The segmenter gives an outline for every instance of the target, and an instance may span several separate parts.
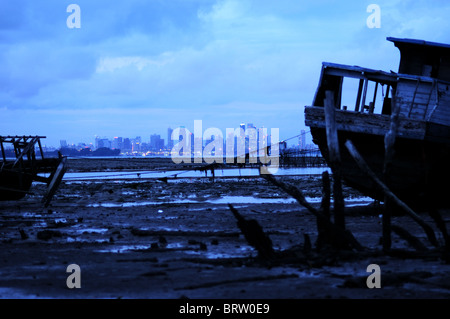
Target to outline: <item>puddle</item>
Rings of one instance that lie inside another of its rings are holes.
[[[214,246],[209,245],[207,250],[191,250],[185,251],[186,254],[200,256],[198,257],[203,257],[209,259],[235,258],[243,257],[247,257],[251,256],[257,252],[251,247],[247,246],[236,248],[229,248],[227,249],[223,247],[221,249],[217,249],[211,248]]]
[[[123,253],[134,250],[141,250],[148,249],[149,247],[149,245],[122,245],[120,246],[115,246],[111,248],[105,249],[96,250],[96,252],[105,253]]]
[[[109,208],[116,207],[134,207],[141,206],[160,205],[170,203],[176,204],[185,203],[199,203],[198,201],[186,200],[177,200],[173,201],[169,201],[171,202],[165,201],[158,202],[152,201],[135,202],[115,203],[102,203],[90,204],[85,207],[111,207]]]
[[[213,204],[254,204],[275,203],[296,203],[295,199],[291,198],[257,198],[249,196],[225,196],[221,198],[213,200],[207,200],[206,202]]]
[[[42,218],[43,216],[42,214],[27,212],[26,212],[22,214],[22,217],[27,218],[31,218],[29,217],[36,218]]]
[[[81,234],[86,233],[90,234],[94,233],[98,234],[102,234],[108,231],[108,229],[104,228],[83,228],[85,229],[80,229],[76,230],[76,233]]]

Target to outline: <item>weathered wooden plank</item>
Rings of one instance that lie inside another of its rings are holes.
[[[339,110],[336,109],[335,113],[336,125],[337,129],[351,132],[371,134],[384,136],[389,131],[390,116],[382,114],[371,114]],[[414,139],[423,139],[426,131],[426,122],[421,120],[409,119],[402,117],[399,121],[398,136]],[[325,116],[323,107],[307,106],[305,109],[305,125],[312,127],[325,128]]]
[[[430,98],[429,94],[427,95],[416,95],[413,104],[427,105],[436,103],[436,101],[435,94],[432,94]],[[412,102],[412,97],[404,96],[397,96],[397,99],[396,99],[399,103],[404,104],[410,106]]]
[[[58,166],[54,173],[52,174],[50,183],[49,184],[46,193],[42,199],[42,204],[43,202],[46,208],[49,204],[61,182],[65,172],[67,168],[66,166],[66,162],[67,158],[66,157],[62,157]]]

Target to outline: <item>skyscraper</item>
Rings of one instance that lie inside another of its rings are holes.
[[[240,126],[241,129],[245,132],[245,123],[241,123]],[[245,133],[243,134],[245,135]]]
[[[114,137],[113,143],[112,144],[112,148],[117,149],[121,149],[123,148],[123,144],[122,137]]]
[[[173,131],[174,130],[169,127],[167,133],[168,134],[167,139],[167,147],[169,150],[173,148],[173,142],[171,138]]]
[[[301,135],[299,137],[299,149],[301,150],[306,149],[306,134],[305,130],[301,130]]]
[[[160,142],[161,138],[160,135],[156,134],[152,134],[150,137],[150,149],[153,151],[158,151],[160,147]]]
[[[131,142],[129,138],[125,138],[123,142],[123,147],[124,151],[131,151],[132,147],[132,146]]]

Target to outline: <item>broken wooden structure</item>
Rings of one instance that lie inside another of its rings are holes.
[[[366,195],[384,201],[384,194],[372,180],[368,180],[365,174],[356,166],[352,157],[344,145],[347,140],[351,141],[372,170],[382,179],[385,159],[385,136],[390,130],[393,105],[398,107],[398,123],[396,129],[395,150],[390,159],[389,174],[389,187],[402,201],[414,208],[427,206],[431,201],[439,207],[449,207],[450,203],[446,197],[450,190],[447,183],[442,183],[450,178],[450,96],[450,45],[409,39],[387,38],[400,49],[401,58],[398,72],[387,72],[360,67],[327,63],[323,63],[319,84],[312,105],[305,107],[305,124],[310,127],[313,140],[319,147],[324,157],[330,165],[333,160],[327,143],[326,92],[330,91],[333,98],[335,126],[339,137],[338,146],[340,150],[342,175],[347,184],[359,190]]]
[[[432,245],[439,246],[433,229],[416,214],[415,209],[426,209],[444,236],[446,252],[450,253],[447,231],[437,210],[450,207],[450,202],[445,198],[450,189],[446,181],[450,176],[450,168],[448,164],[450,157],[450,45],[410,39],[386,38],[399,48],[401,56],[398,72],[387,72],[354,66],[323,63],[321,75],[312,106],[305,106],[305,124],[311,128],[312,140],[318,145],[339,183],[341,177],[351,186],[371,197],[384,202],[383,219],[383,249],[389,251],[391,244],[390,232],[393,231],[411,242],[414,238],[398,225],[391,225],[390,214],[393,206],[400,208],[417,222],[423,229]],[[349,81],[354,83],[354,108],[350,109],[345,95],[352,92],[347,86]]]
[[[0,159],[0,201],[19,200],[29,193],[33,182],[39,182],[48,184],[47,190],[42,199],[42,203],[47,207],[58,188],[66,169],[66,157],[60,156],[56,158],[46,158],[42,149],[41,140],[45,136],[0,136],[0,145],[2,156]],[[13,157],[9,156],[8,151],[12,151],[6,145],[12,145]],[[38,147],[39,153],[35,154]]]
[[[450,178],[450,104],[450,45],[405,39],[387,38],[400,48],[402,56],[398,73],[390,73],[353,66],[324,63],[318,87],[312,106],[305,106],[305,122],[311,129],[313,140],[319,147],[333,174],[333,217],[330,211],[330,179],[327,172],[322,175],[323,185],[323,196],[320,208],[316,208],[308,202],[300,189],[280,181],[266,172],[260,176],[285,191],[317,218],[318,238],[316,244],[317,250],[328,247],[334,250],[355,250],[361,253],[364,249],[345,225],[345,208],[342,192],[341,179],[364,194],[384,203],[382,244],[384,252],[391,254],[399,252],[391,249],[391,232],[395,232],[419,252],[428,251],[427,247],[400,225],[391,225],[391,210],[399,208],[416,222],[424,231],[430,244],[434,246],[443,259],[450,263],[450,241],[445,223],[438,211],[439,208],[450,208],[450,203],[446,197],[450,190],[449,184],[444,182]],[[352,111],[343,103],[344,83],[348,78],[356,80],[356,102]],[[416,213],[415,209],[426,209],[444,238],[444,246],[439,242],[432,227]],[[269,247],[265,239],[251,240],[246,237],[250,244],[255,247]],[[311,245],[309,237],[305,236],[304,251],[309,251]],[[373,96],[369,102],[369,92]]]

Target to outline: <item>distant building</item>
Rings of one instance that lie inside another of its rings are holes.
[[[245,123],[241,123],[240,126],[241,129],[245,132],[246,126],[245,128]],[[245,133],[243,134],[245,135]]]
[[[65,140],[60,140],[60,144],[61,148],[65,148],[69,145],[67,145],[67,141]]]
[[[305,130],[301,130],[301,135],[299,137],[299,149],[302,150],[306,149],[306,134]]]
[[[246,134],[246,148],[248,148],[248,151],[251,157],[254,156],[255,158],[258,154],[257,155],[258,147],[258,133],[256,128],[252,123],[248,123],[247,125]]]
[[[167,135],[167,147],[170,151],[173,148],[174,144],[171,138],[173,131],[174,130],[169,127],[167,133],[168,137]]]
[[[138,136],[132,141],[132,151],[135,152],[139,152],[141,149],[141,142],[142,144],[141,138],[142,137]]]
[[[102,148],[111,148],[111,141],[105,138],[97,139],[96,140],[96,147],[97,149]]]
[[[132,146],[131,141],[129,138],[124,138],[123,143],[123,151],[126,152],[130,151],[132,150]]]
[[[160,135],[156,134],[154,134],[150,136],[150,150],[156,152],[162,151],[164,148],[164,139],[161,139]]]
[[[112,148],[115,149],[122,149],[123,147],[123,141],[122,137],[114,137],[112,144]]]

